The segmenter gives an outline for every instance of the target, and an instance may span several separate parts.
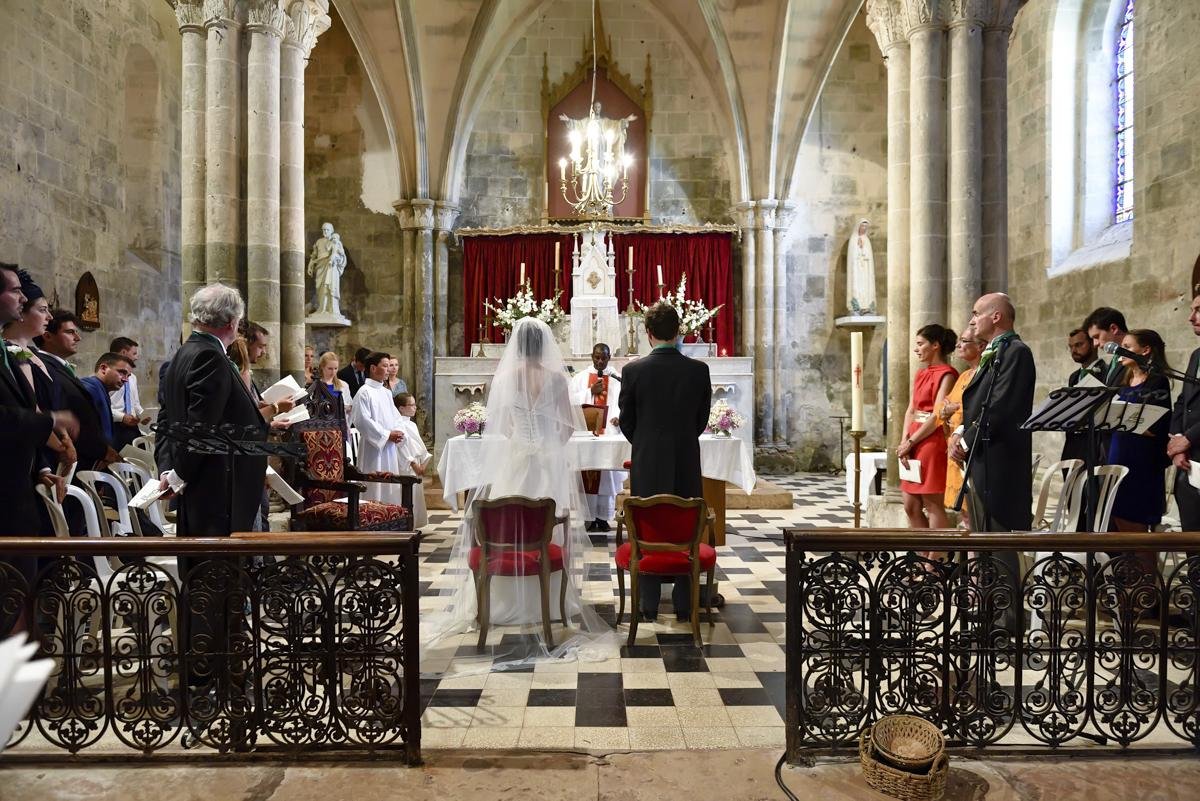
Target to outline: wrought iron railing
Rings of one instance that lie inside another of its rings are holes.
[[[860,730],[887,713],[922,715],[942,727],[952,745],[980,748],[996,745],[1053,748],[1089,741],[1126,747],[1142,742],[1166,748],[1200,744],[1200,534],[974,534],[845,529],[787,531],[787,746],[789,761],[801,760],[805,752],[855,746]]]
[[[13,736],[6,757],[61,749],[70,752],[134,749],[146,754],[196,747],[222,752],[281,751],[293,754],[346,749],[398,753],[411,764],[420,761],[417,537],[399,534],[312,533],[301,535],[247,535],[221,539],[0,539],[0,636],[22,627],[39,640],[42,656],[55,659],[55,670],[27,719]],[[33,583],[3,560],[17,555],[41,557]],[[175,557],[184,556],[182,581]]]

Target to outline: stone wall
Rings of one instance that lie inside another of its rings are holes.
[[[1061,385],[1073,367],[1065,347],[1066,334],[1095,306],[1108,305],[1123,310],[1130,326],[1157,329],[1168,343],[1170,361],[1182,368],[1190,351],[1198,344],[1186,322],[1192,267],[1200,253],[1200,229],[1188,222],[1200,203],[1200,94],[1194,88],[1195,63],[1200,46],[1200,5],[1190,0],[1139,1],[1135,13],[1135,65],[1134,154],[1135,204],[1130,255],[1109,260],[1103,254],[1063,272],[1052,268],[1049,200],[1051,163],[1050,118],[1055,104],[1050,84],[1052,44],[1049,40],[1060,7],[1056,0],[1031,0],[1017,17],[1009,59],[1009,105],[1010,291],[1018,308],[1017,329],[1033,349],[1038,368],[1038,397]],[[1051,458],[1059,453],[1061,439],[1039,434],[1034,447]]]
[[[129,335],[140,342],[142,356],[138,369],[143,401],[153,404],[159,364],[177,347],[181,314],[179,238],[180,40],[174,15],[167,3],[113,0],[28,0],[5,4],[4,24],[0,28],[0,221],[0,260],[20,262],[61,306],[73,308],[75,283],[85,271],[92,271],[100,289],[101,327],[84,337],[77,363],[87,370],[114,335]]]
[[[779,412],[788,414],[793,444],[802,467],[822,468],[838,461],[838,427],[830,416],[849,414],[849,334],[834,327],[834,319],[845,313],[846,243],[859,218],[869,219],[875,260],[878,310],[886,307],[886,72],[879,48],[860,14],[855,21],[832,68],[801,145],[793,195],[794,216],[787,234],[787,255],[789,340],[781,346],[788,393]],[[866,443],[882,442],[882,375],[884,335],[882,330],[866,337]]]
[[[331,9],[332,26],[318,39],[305,72],[305,224],[307,249],[320,237],[321,223],[331,222],[342,237],[349,262],[341,284],[341,311],[355,323],[351,328],[307,328],[308,340],[320,352],[331,349],[340,355],[343,367],[358,346],[396,352],[401,336],[401,229],[390,204],[399,198],[388,174],[394,164],[385,133],[381,137],[382,117],[353,42],[335,11]],[[312,279],[308,279],[306,296],[310,309],[315,301]]]

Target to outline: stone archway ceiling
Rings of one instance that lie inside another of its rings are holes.
[[[562,0],[332,0],[355,43],[387,119],[400,170],[399,183],[406,196],[453,199],[475,109],[488,88],[491,76],[544,6]],[[741,200],[787,197],[799,145],[823,82],[862,0],[762,0],[752,3],[729,0],[649,0],[646,9],[670,26],[721,107],[720,115],[729,127],[727,142],[735,190]],[[577,0],[585,14],[590,0]]]

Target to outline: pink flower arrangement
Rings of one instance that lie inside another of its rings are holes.
[[[745,424],[745,418],[730,406],[724,399],[717,401],[711,408],[708,424],[706,430],[715,435],[727,436]]]
[[[481,434],[486,423],[486,408],[480,402],[474,402],[454,413],[454,424],[457,431],[469,435],[476,435]]]

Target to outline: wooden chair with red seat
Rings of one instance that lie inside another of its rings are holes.
[[[549,615],[549,598],[552,573],[562,571],[559,598],[560,618],[565,628],[568,623],[565,604],[565,593],[568,580],[565,567],[568,554],[552,540],[555,526],[567,524],[567,517],[555,517],[555,501],[548,498],[532,499],[514,496],[476,501],[472,507],[476,545],[469,552],[469,565],[476,579],[478,617],[480,629],[478,645],[481,649],[485,644],[490,622],[490,581],[493,576],[524,577],[537,576],[539,582],[542,624],[547,647],[554,648]]]
[[[615,558],[620,596],[617,624],[621,622],[625,606],[624,572],[628,570],[631,576],[632,609],[628,645],[634,646],[639,618],[639,575],[643,573],[659,576],[691,575],[691,626],[695,644],[702,645],[699,625],[700,573],[706,571],[708,586],[713,587],[717,551],[701,539],[706,529],[712,526],[714,519],[702,497],[686,499],[677,496],[661,494],[645,498],[628,497],[618,518]],[[710,591],[706,596],[706,610],[708,625],[713,626]],[[630,542],[623,542],[623,531],[628,526]]]
[[[362,473],[346,461],[346,431],[343,407],[339,398],[333,397],[321,381],[311,385],[309,398],[303,402],[309,407],[309,419],[292,425],[287,435],[304,444],[307,451],[303,464],[298,465],[292,484],[305,499],[291,508],[291,531],[345,531],[360,530],[413,531],[412,496],[414,486],[420,483],[420,478],[386,473]],[[366,491],[365,483],[401,484],[401,505],[359,500],[359,496]]]

